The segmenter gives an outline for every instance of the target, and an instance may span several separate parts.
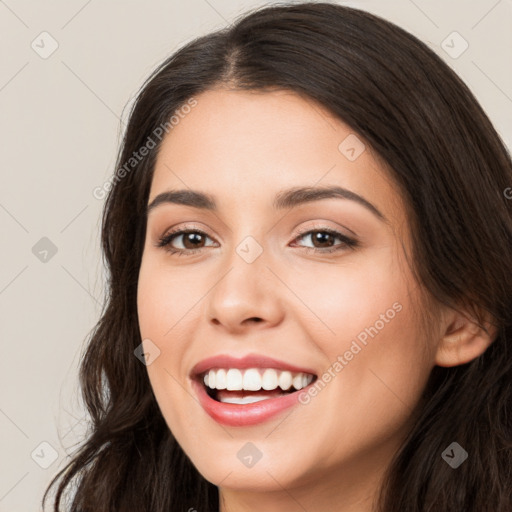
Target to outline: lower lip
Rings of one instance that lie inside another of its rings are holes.
[[[248,404],[234,404],[218,402],[208,395],[204,386],[193,378],[193,385],[203,408],[209,416],[219,423],[230,426],[249,426],[264,422],[285,410],[299,403],[298,397],[300,392],[306,391],[308,387],[298,391],[275,398],[271,398]]]

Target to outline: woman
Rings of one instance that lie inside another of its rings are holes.
[[[317,2],[269,7],[248,14],[231,27],[192,41],[162,64],[144,85],[132,111],[103,216],[102,245],[110,273],[108,305],[92,336],[81,367],[81,385],[92,420],[92,433],[51,485],[60,479],[54,511],[61,510],[62,495],[77,480],[69,511],[260,511],[425,512],[430,511],[503,512],[512,510],[511,429],[512,204],[506,193],[512,183],[512,162],[506,148],[471,92],[447,65],[421,42],[395,25],[366,12],[333,4]]]

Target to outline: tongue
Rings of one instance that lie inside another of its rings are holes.
[[[288,394],[279,388],[277,388],[269,391],[265,390],[252,391],[242,390],[238,391],[218,390],[216,392],[216,399],[219,401],[225,398],[243,398],[249,396],[257,398],[270,398],[280,396]]]

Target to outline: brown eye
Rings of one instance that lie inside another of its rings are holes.
[[[332,252],[358,246],[358,242],[354,239],[346,236],[338,231],[327,228],[320,229],[310,230],[300,234],[295,240],[310,238],[313,244],[313,247],[304,247],[304,249],[315,252]],[[341,240],[341,244],[335,245],[335,239]]]
[[[197,249],[201,244],[202,240],[204,244],[204,235],[200,233],[196,232],[185,232],[181,234],[184,247],[188,249]]]
[[[187,254],[192,254],[200,250],[205,247],[204,243],[210,238],[207,234],[199,230],[177,230],[166,235],[159,240],[158,247],[165,247],[165,249],[172,253]],[[174,242],[181,243],[183,247],[174,247]]]
[[[313,233],[315,234],[311,234],[311,239],[315,247],[320,248],[324,248],[331,247],[334,243],[335,236],[330,233],[323,231],[317,231]],[[320,244],[316,246],[315,244]]]
[[[172,254],[183,255],[191,255],[196,253],[207,247],[206,242],[212,239],[207,234],[200,230],[194,229],[182,230],[184,229],[171,232],[160,239],[157,245],[159,247],[163,247]],[[307,251],[312,251],[318,253],[327,253],[358,247],[358,241],[348,237],[338,231],[328,228],[324,228],[306,231],[300,234],[295,240],[310,238],[313,244],[313,247],[298,245]],[[181,244],[183,247],[175,247],[176,243]],[[335,240],[340,240],[342,243],[335,244]]]

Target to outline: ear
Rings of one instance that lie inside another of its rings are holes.
[[[477,319],[466,311],[461,312],[451,309],[444,315],[443,324],[443,334],[438,344],[435,360],[436,365],[444,367],[450,367],[465,364],[480,356],[491,344],[495,340],[497,333],[497,328],[490,322],[490,315],[487,315],[483,324],[483,328],[479,326]]]

